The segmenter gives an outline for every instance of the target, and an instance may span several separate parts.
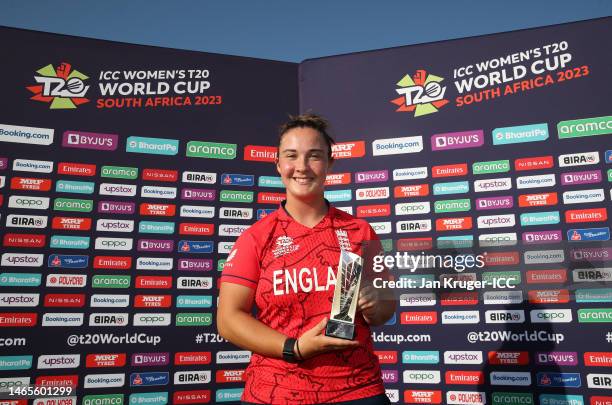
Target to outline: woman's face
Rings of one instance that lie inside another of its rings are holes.
[[[323,197],[325,179],[332,162],[328,159],[328,148],[322,136],[315,130],[311,128],[294,128],[284,134],[280,143],[278,160],[276,166],[286,188],[288,199],[295,198],[305,201],[312,201]]]

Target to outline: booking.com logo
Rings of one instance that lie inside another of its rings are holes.
[[[445,78],[426,73],[428,72],[424,70],[418,70],[411,76],[407,73],[397,84],[396,92],[402,96],[390,101],[398,106],[395,112],[414,112],[415,117],[434,113],[449,102],[444,96],[447,87],[440,84]]]

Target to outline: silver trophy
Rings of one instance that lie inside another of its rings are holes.
[[[340,255],[340,261],[337,276],[330,318],[326,326],[325,336],[327,336],[350,340],[354,339],[355,331],[355,316],[361,279],[363,264],[362,256],[343,250]]]

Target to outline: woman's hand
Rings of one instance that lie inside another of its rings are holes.
[[[361,344],[357,341],[353,340],[347,340],[338,338],[328,337],[324,333],[328,319],[324,318],[319,323],[299,337],[294,350],[298,357],[301,355],[301,359],[308,359],[317,355],[331,351],[342,350],[358,346]]]
[[[377,289],[369,285],[360,289],[359,294],[357,308],[361,312],[365,319],[369,324],[372,319],[376,318],[377,312],[377,305],[379,302],[379,294]]]

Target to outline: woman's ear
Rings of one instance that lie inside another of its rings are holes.
[[[277,156],[274,161],[276,169],[279,174],[281,174],[280,168],[279,165],[279,160]]]

